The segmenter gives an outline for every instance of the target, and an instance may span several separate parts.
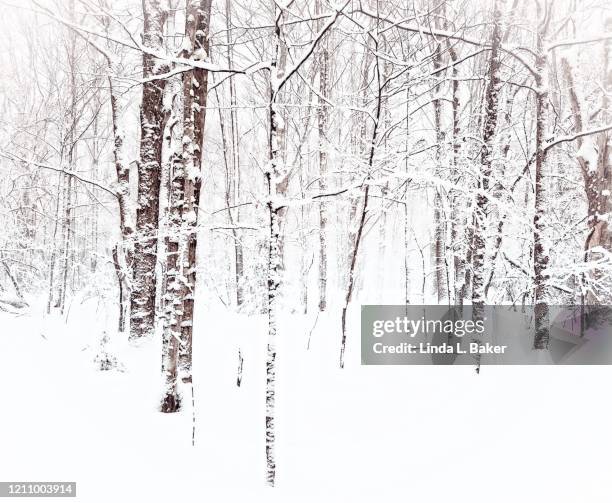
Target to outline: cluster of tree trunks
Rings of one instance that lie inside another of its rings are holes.
[[[165,116],[162,99],[166,82],[165,78],[151,79],[170,70],[168,64],[147,51],[142,54],[143,78],[148,79],[142,86],[142,101],[140,109],[140,127],[141,131],[140,150],[140,160],[138,164],[138,185],[134,249],[133,276],[130,303],[130,336],[132,340],[152,335],[155,327],[155,311],[157,252],[159,221],[161,168],[162,162],[162,147],[165,122]],[[143,0],[143,46],[159,53],[163,52],[164,25],[167,14],[161,0]]]
[[[171,143],[169,206],[169,220],[166,232],[166,277],[164,296],[164,351],[166,386],[162,407],[162,412],[175,412],[180,406],[180,397],[177,390],[177,382],[179,378],[185,383],[192,384],[192,350],[194,307],[197,263],[197,228],[201,181],[203,138],[208,82],[208,72],[198,67],[182,73],[182,81],[172,95],[173,128],[178,129],[174,133],[176,146]],[[208,36],[210,20],[211,0],[188,0],[186,9],[185,40],[180,56],[187,60],[202,60],[207,57],[209,48]]]
[[[549,307],[552,291],[546,220],[550,206],[548,152],[559,143],[576,141],[586,197],[588,233],[584,245],[584,263],[610,260],[612,237],[607,218],[612,210],[611,127],[588,130],[590,118],[569,60],[561,56],[561,76],[567,87],[575,135],[556,140],[551,133],[551,68],[555,62],[554,48],[547,44],[554,12],[552,0],[538,0],[533,49],[509,48],[510,16],[520,2],[515,0],[508,9],[505,0],[495,0],[487,9],[486,41],[473,40],[456,32],[447,19],[445,0],[429,26],[398,22],[391,27],[425,38],[430,53],[433,139],[434,179],[466,186],[473,192],[473,204],[468,208],[468,196],[441,183],[434,187],[432,256],[434,289],[439,303],[473,304],[473,318],[482,320],[502,243],[504,223],[508,212],[502,205],[519,183],[526,180],[525,201],[529,203],[529,265],[530,291],[524,295],[535,304],[535,349],[546,349],[549,341]],[[119,330],[124,331],[128,318],[132,342],[149,337],[162,325],[165,386],[161,411],[175,412],[182,406],[181,384],[190,385],[193,397],[192,354],[196,290],[198,220],[209,71],[190,62],[209,61],[211,0],[185,0],[185,21],[182,46],[175,58],[169,53],[165,39],[168,11],[163,0],[143,0],[142,87],[136,216],[130,208],[130,171],[125,158],[125,140],[121,119],[124,107],[122,94],[116,89],[118,66],[109,49],[85,40],[105,57],[107,63],[115,174],[120,236],[111,253],[119,287]],[[276,480],[275,431],[277,341],[285,263],[288,202],[293,165],[287,161],[287,82],[312,55],[311,96],[317,95],[313,117],[318,147],[317,200],[318,311],[329,309],[329,239],[331,207],[326,199],[333,162],[330,158],[334,56],[327,33],[349,1],[326,14],[328,4],[315,0],[311,39],[300,56],[290,44],[291,10],[275,1],[271,40],[271,61],[263,66],[269,72],[266,132],[268,163],[262,173],[266,196],[265,312],[267,316],[265,415],[266,480],[273,486]],[[348,193],[346,248],[339,250],[345,261],[340,282],[344,291],[341,319],[340,368],[345,364],[349,307],[356,295],[359,258],[373,211],[372,197],[381,197],[379,258],[383,264],[386,253],[386,211],[390,195],[390,181],[376,181],[389,131],[395,126],[390,108],[394,82],[406,71],[406,177],[403,184],[406,303],[409,296],[408,162],[410,139],[410,56],[405,63],[388,55],[389,21],[380,16],[381,2],[375,1],[376,13],[361,5],[352,12],[371,23],[364,47],[361,74],[354,76],[353,108],[364,116],[353,125],[351,151],[357,165],[349,181],[352,186],[359,175],[362,183],[340,191]],[[67,48],[70,76],[69,123],[62,138],[61,162],[67,166],[59,170],[47,306],[64,309],[75,248],[73,215],[80,104],[76,68],[77,30],[73,32]],[[235,81],[229,78],[229,127],[219,109],[226,177],[225,204],[232,234],[236,308],[244,305],[244,252],[239,233],[240,152]],[[511,141],[499,131],[510,128],[514,96],[503,58],[522,68],[533,104],[530,153],[523,173],[506,191],[500,184]],[[477,48],[480,60],[484,75],[470,99],[475,118],[465,130],[477,131],[468,139],[460,137],[460,100],[463,90],[458,68],[462,61],[457,43]],[[610,302],[612,283],[597,267],[582,274],[587,303]],[[611,37],[604,38],[603,99],[597,121],[608,125],[612,72],[609,66]],[[233,65],[232,4],[226,0],[226,59],[229,69]],[[308,254],[302,256],[302,300],[308,306]],[[475,181],[466,182],[465,159],[473,153]],[[167,202],[161,201],[163,160],[167,159]],[[451,100],[441,98],[443,81],[450,79]],[[238,387],[242,381],[243,353],[239,348]],[[445,126],[445,101],[450,101],[450,126]],[[18,294],[19,288],[6,262],[2,263]],[[102,26],[108,31],[111,18],[100,15]],[[162,315],[155,315],[159,298]],[[425,264],[422,293],[425,299]],[[306,244],[306,231],[299,238]]]

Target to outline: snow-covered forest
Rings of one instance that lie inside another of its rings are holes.
[[[558,304],[612,304],[612,5],[599,0],[0,0],[0,327],[1,383],[10,389],[2,407],[12,431],[41,413],[32,402],[47,403],[47,410],[69,408],[117,432],[137,420],[143,432],[118,433],[116,450],[130,441],[159,458],[159,474],[172,478],[178,464],[206,463],[207,477],[232,478],[232,470],[272,487],[291,470],[292,448],[332,471],[360,453],[342,434],[355,415],[381,422],[377,412],[357,405],[359,392],[391,414],[375,397],[373,369],[359,373],[360,304],[471,304],[477,317],[487,303],[535,305],[535,350],[548,347],[548,306]],[[389,390],[399,391],[423,378],[412,369],[409,383],[401,384],[404,369],[389,369],[384,378]],[[341,447],[319,452],[316,428],[327,429],[330,420]],[[446,368],[434,388],[446,395],[456,386]],[[418,424],[448,427],[435,412],[426,408]],[[42,399],[39,379],[66,388]],[[92,431],[57,419],[58,431]],[[548,386],[538,369],[530,393]],[[309,434],[292,431],[307,415]],[[143,446],[155,437],[165,455]],[[299,485],[310,478],[293,474],[286,479]],[[424,390],[405,393],[413,405]],[[173,453],[164,436],[185,448]],[[350,401],[345,413],[334,405]],[[545,428],[533,417],[533,430]]]

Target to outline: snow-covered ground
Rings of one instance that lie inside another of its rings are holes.
[[[265,488],[264,429],[265,340],[263,319],[242,317],[217,309],[202,315],[194,346],[197,431],[195,448],[191,446],[191,408],[171,416],[157,412],[161,384],[159,376],[160,350],[156,340],[135,349],[115,337],[114,347],[126,371],[97,372],[94,362],[100,334],[110,318],[91,302],[72,306],[67,320],[38,314],[38,308],[22,316],[0,315],[0,384],[2,392],[0,423],[0,481],[77,481],[78,502],[320,501],[325,502],[382,501],[439,502],[612,502],[612,410],[609,391],[612,368],[579,366],[485,367],[479,376],[470,366],[368,367],[359,365],[358,309],[354,310],[344,370],[338,368],[339,329],[337,312],[320,318],[305,349],[314,320],[311,316],[287,316],[279,336],[278,401],[278,477],[276,489]],[[245,358],[242,387],[235,387],[239,345]]]

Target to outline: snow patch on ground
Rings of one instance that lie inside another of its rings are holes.
[[[278,486],[274,490],[264,487],[265,316],[248,317],[217,309],[200,313],[194,338],[194,371],[197,426],[195,447],[191,446],[191,409],[188,404],[180,414],[166,415],[157,412],[161,391],[159,339],[132,348],[122,335],[112,334],[113,348],[126,368],[125,372],[96,370],[94,362],[101,331],[109,328],[109,317],[93,302],[72,306],[68,317],[42,316],[36,308],[24,316],[0,314],[0,384],[2,388],[0,479],[78,481],[78,501],[259,501],[390,501],[399,498],[421,502],[610,501],[611,410],[607,396],[612,370],[608,367],[484,367],[478,376],[471,367],[360,366],[358,306],[352,309],[345,369],[339,370],[339,312],[321,314],[313,331],[314,315],[284,316],[278,336]],[[239,347],[244,358],[242,387],[235,387]]]

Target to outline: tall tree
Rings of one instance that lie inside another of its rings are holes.
[[[130,301],[130,338],[134,340],[153,334],[155,321],[157,246],[159,223],[159,202],[161,171],[161,160],[165,117],[162,100],[166,80],[162,78],[154,78],[167,72],[169,68],[166,62],[156,57],[153,52],[161,54],[163,50],[163,35],[164,25],[167,14],[162,0],[142,0],[143,24],[142,44],[151,51],[144,51],[142,55],[143,72],[142,99],[140,110],[140,159],[138,167],[137,201],[132,289]]]
[[[175,412],[180,406],[180,398],[177,391],[177,380],[179,376],[184,383],[192,384],[192,346],[196,283],[198,210],[201,187],[202,156],[208,75],[207,69],[194,68],[183,72],[179,90],[172,93],[172,112],[173,136],[178,136],[180,144],[175,146],[170,154],[169,215],[169,228],[167,233],[166,284],[164,299],[165,317],[164,352],[166,387],[162,408],[163,412]],[[209,43],[208,38],[210,18],[211,0],[186,0],[185,35],[180,57],[196,61],[208,58]]]
[[[180,366],[184,382],[192,382],[192,346],[197,264],[197,230],[202,174],[202,159],[208,85],[208,71],[201,68],[194,68],[183,75],[183,114],[184,128],[182,157],[184,165],[185,187],[182,213],[183,231],[187,241],[182,260],[186,267],[181,328],[181,341]],[[185,43],[182,53],[183,58],[198,61],[209,58],[209,31],[212,0],[187,0],[186,7]]]
[[[535,137],[534,192],[533,243],[534,295],[534,310],[535,326],[534,349],[544,349],[548,347],[549,335],[549,288],[548,284],[549,278],[547,270],[549,262],[549,255],[544,235],[545,227],[545,219],[548,203],[544,170],[547,152],[545,143],[546,139],[548,106],[548,62],[545,41],[552,16],[552,4],[547,0],[543,0],[543,4],[537,2],[538,12],[537,23],[535,57]]]
[[[178,390],[179,356],[182,340],[182,324],[184,315],[183,300],[185,289],[183,256],[186,242],[183,230],[182,212],[186,186],[186,175],[182,147],[184,131],[183,114],[184,103],[183,98],[183,83],[180,76],[171,78],[165,89],[170,94],[171,106],[169,144],[171,151],[169,155],[168,206],[166,230],[166,255],[163,297],[164,323],[162,358],[165,386],[160,411],[169,413],[178,411],[181,405],[181,397]]]
[[[319,155],[319,189],[322,194],[327,190],[328,162],[328,155],[326,141],[329,125],[329,107],[327,102],[330,98],[330,57],[328,47],[328,37],[324,37],[319,45],[318,54],[319,80],[318,113],[317,112],[318,125]],[[319,311],[325,311],[327,304],[327,283],[328,271],[327,240],[327,224],[328,220],[326,203],[322,200],[319,205]],[[316,14],[319,15],[323,12],[321,0],[316,1]]]
[[[474,218],[474,231],[472,243],[472,293],[473,317],[479,320],[483,319],[483,311],[485,299],[485,283],[484,285],[487,224],[490,203],[489,198],[490,181],[493,174],[493,162],[495,154],[494,139],[497,125],[501,79],[501,53],[503,0],[496,0],[493,9],[493,26],[491,38],[491,47],[488,65],[488,76],[484,102],[483,118],[482,147],[480,158],[480,171]]]
[[[274,486],[276,475],[275,440],[276,365],[276,347],[280,278],[282,262],[281,251],[281,220],[286,212],[286,206],[277,202],[277,196],[286,192],[287,174],[281,158],[283,148],[284,126],[281,109],[278,101],[281,89],[281,83],[285,76],[287,60],[286,47],[282,29],[284,18],[284,10],[275,4],[275,18],[273,58],[270,65],[270,94],[269,117],[269,168],[264,172],[268,196],[268,226],[267,295],[268,333],[266,364],[266,412],[265,423],[267,483]]]

